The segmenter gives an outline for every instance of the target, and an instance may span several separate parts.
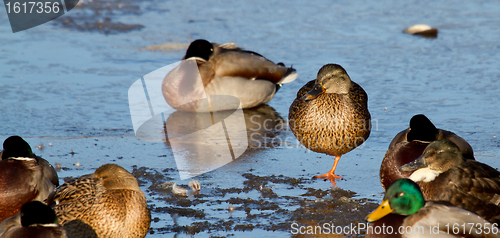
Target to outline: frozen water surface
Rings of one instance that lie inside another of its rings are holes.
[[[414,1],[410,2],[392,1],[313,1],[135,1],[126,0],[96,1],[80,1],[76,8],[56,20],[28,30],[13,34],[4,7],[0,12],[0,141],[14,134],[22,136],[32,145],[36,153],[61,166],[60,179],[91,173],[103,163],[118,163],[135,174],[147,196],[153,220],[149,237],[303,237],[295,232],[294,224],[343,226],[358,225],[380,200],[383,192],[378,177],[380,163],[393,136],[408,126],[409,119],[415,114],[424,113],[440,128],[451,130],[468,141],[475,151],[476,159],[496,168],[500,167],[500,134],[498,122],[500,107],[500,28],[500,1]],[[298,80],[283,86],[265,108],[244,113],[273,121],[272,129],[252,129],[251,147],[236,160],[220,168],[195,177],[202,185],[200,193],[185,197],[173,195],[165,187],[164,182],[174,182],[187,188],[188,181],[180,179],[170,145],[166,143],[142,141],[135,137],[128,105],[128,89],[137,79],[159,68],[176,62],[182,58],[188,43],[197,38],[204,38],[219,43],[234,42],[243,47],[260,53],[274,61],[292,65],[299,73]],[[334,160],[328,156],[312,152],[300,146],[287,127],[278,126],[286,122],[289,107],[300,87],[315,76],[320,67],[327,63],[338,63],[346,69],[353,80],[362,86],[369,95],[369,105],[374,127],[369,139],[360,147],[342,157],[337,170],[337,174],[345,178],[332,189],[330,183],[310,178],[329,169]],[[439,28],[439,38],[429,39],[403,34],[402,30],[416,23],[424,23]],[[349,230],[346,236],[364,236]]]

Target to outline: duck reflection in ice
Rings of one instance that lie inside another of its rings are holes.
[[[286,123],[273,108],[267,105],[262,105],[255,108],[230,110],[207,113],[197,113],[176,111],[169,115],[165,123],[165,133],[166,143],[171,149],[174,155],[181,179],[186,179],[218,168],[233,161],[242,155],[246,151],[249,153],[265,148],[273,147],[283,140],[273,140]]]
[[[289,128],[286,122],[271,106],[263,105],[258,107],[244,110],[244,114],[249,144],[248,143],[249,148],[246,152],[251,152],[268,148],[278,148],[284,145],[287,141],[284,132]],[[290,140],[294,139],[293,135],[289,134]]]

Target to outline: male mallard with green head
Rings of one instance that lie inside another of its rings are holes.
[[[316,79],[309,82],[298,91],[297,97],[289,108],[289,125],[293,133],[302,145],[313,151],[330,155],[335,157],[334,165],[328,173],[314,177],[328,179],[333,183],[335,178],[342,178],[334,173],[338,162],[341,156],[347,153],[363,143],[368,138],[371,128],[371,117],[367,105],[368,98],[366,93],[361,86],[351,80],[344,68],[337,64],[326,64],[319,71]]]
[[[0,224],[0,237],[5,238],[18,238],[22,237],[37,238],[67,238],[66,232],[58,223],[57,217],[54,211],[50,207],[39,201],[32,201],[23,205],[18,215],[15,216],[6,220]]]
[[[133,175],[119,165],[113,164],[105,164],[100,167],[92,174],[82,176],[71,180],[58,187],[49,200],[49,204],[52,204],[61,224],[66,230],[69,237],[103,237],[116,238],[145,237],[149,229],[151,218],[146,202],[145,195],[140,189],[136,179]]]
[[[461,208],[444,203],[428,201],[426,202],[418,185],[409,179],[399,179],[389,186],[386,191],[381,205],[374,211],[367,216],[367,221],[373,222],[367,233],[366,237],[500,237],[500,234],[492,232],[494,225],[475,214]],[[384,225],[377,221],[390,214],[396,214],[400,216],[392,216],[390,222],[395,223],[397,219],[400,225],[390,228],[385,225],[384,231],[386,234],[377,234],[373,231],[379,230]],[[393,234],[387,234],[391,230]],[[400,234],[406,232],[406,234]]]

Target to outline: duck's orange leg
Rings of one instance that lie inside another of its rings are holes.
[[[321,178],[326,180],[326,179],[330,180],[335,186],[335,182],[334,180],[335,178],[342,179],[344,179],[343,178],[339,176],[334,174],[336,167],[339,161],[341,156],[335,156],[335,159],[334,164],[330,171],[325,174],[317,176],[312,177],[315,178]]]

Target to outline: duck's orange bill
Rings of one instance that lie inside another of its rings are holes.
[[[314,99],[326,91],[321,84],[315,84],[313,89],[304,95],[302,98],[304,101],[308,101]]]
[[[393,212],[393,209],[390,207],[389,202],[388,200],[384,200],[379,207],[367,216],[366,219],[368,222],[372,222],[376,221],[389,214]]]

